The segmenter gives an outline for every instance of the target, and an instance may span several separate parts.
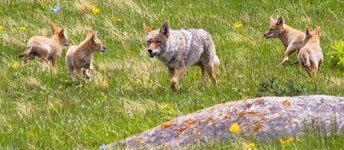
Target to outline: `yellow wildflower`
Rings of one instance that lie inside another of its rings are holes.
[[[281,139],[278,141],[282,144],[284,144],[294,141],[294,139],[295,138],[291,137],[285,140],[283,139]]]
[[[116,21],[117,23],[121,23],[122,21],[122,19],[121,18],[117,18]]]
[[[51,5],[51,3],[49,2],[40,2],[40,6],[45,9],[45,8],[49,8]]]
[[[250,142],[250,144],[249,142],[247,146],[252,148],[255,147],[255,143],[254,142]]]
[[[136,141],[137,143],[144,144],[144,140],[143,142],[140,138],[137,138]]]
[[[93,8],[92,11],[93,14],[96,15],[100,12],[100,9],[98,8]]]
[[[4,29],[3,25],[0,25],[0,30],[3,30]]]
[[[293,139],[295,138],[291,137],[287,139],[287,142],[291,142],[295,140]]]
[[[282,139],[281,139],[278,141],[282,144],[286,144],[288,142],[286,141]]]
[[[18,29],[22,32],[26,31],[26,27],[24,26],[22,26]]]
[[[165,105],[161,105],[160,108],[161,109],[163,109],[174,110],[173,106],[172,105],[164,104]]]
[[[238,29],[242,27],[242,24],[239,22],[235,22],[234,24],[234,28]]]
[[[233,123],[229,129],[230,132],[233,133],[239,133],[240,129],[240,126],[236,123],[234,123],[234,125]]]
[[[11,66],[12,69],[16,69],[18,66],[18,64],[17,63],[13,63]]]

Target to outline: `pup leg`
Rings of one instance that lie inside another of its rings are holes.
[[[83,73],[84,77],[87,77],[85,78],[90,79],[90,76],[89,71],[92,66],[92,68],[94,67],[90,64],[87,64],[84,68]]]
[[[48,59],[46,57],[42,56],[40,62],[40,67],[42,68],[46,68],[48,65]]]
[[[318,65],[320,65],[316,62],[312,62],[314,61],[310,62],[312,63],[311,66],[312,64],[312,68],[311,72],[313,76],[316,76],[318,71]]]
[[[297,49],[292,46],[288,46],[285,51],[283,59],[280,64],[281,65],[285,64],[288,60],[290,55],[294,52],[295,52],[295,50]]]
[[[58,57],[52,57],[50,60],[52,71],[54,74],[58,72],[57,71],[55,65],[57,58]]]
[[[74,67],[68,67],[68,70],[72,78],[72,81],[75,81],[76,79],[74,69]]]
[[[177,82],[180,78],[185,72],[186,70],[186,66],[182,65],[181,67],[177,69],[177,71],[173,76],[170,81],[172,90],[175,91],[176,91],[176,84]]]
[[[323,60],[321,58],[318,64],[318,71],[321,71],[320,68],[321,65]]]
[[[81,78],[79,79],[83,79],[81,68],[77,68],[75,69],[76,71],[76,77]]]

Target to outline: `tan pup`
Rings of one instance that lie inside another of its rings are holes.
[[[313,32],[311,32],[306,28],[304,41],[305,45],[304,46],[300,51],[298,55],[298,61],[301,66],[307,71],[309,75],[314,76],[316,75],[318,71],[323,60],[323,55],[322,50],[320,46],[320,28],[318,27],[316,27]]]
[[[66,56],[66,64],[73,81],[77,80],[76,79],[75,75],[74,70],[76,70],[79,76],[81,73],[81,69],[83,69],[83,73],[84,77],[89,78],[89,74],[88,70],[93,69],[92,62],[92,58],[93,52],[103,52],[107,51],[107,48],[102,44],[101,40],[97,38],[97,34],[92,29],[88,34],[85,40],[77,46],[75,45],[71,46],[68,50]]]
[[[290,55],[295,52],[300,50],[301,49],[303,45],[304,33],[301,31],[293,28],[285,24],[284,23],[284,19],[281,17],[280,17],[276,20],[275,20],[272,18],[270,18],[271,22],[270,23],[269,29],[264,35],[264,37],[269,38],[279,38],[281,41],[285,49],[285,50],[282,62],[279,64],[281,65],[287,62],[289,58]]]
[[[62,52],[62,46],[67,46],[71,43],[68,40],[67,33],[65,28],[60,29],[58,28],[53,24],[51,26],[53,34],[54,35],[50,38],[42,36],[35,36],[30,38],[27,46],[24,52],[18,56],[19,58],[24,57],[24,63],[28,63],[28,60],[32,60],[33,59],[37,56],[41,58],[41,66],[44,67],[49,64],[48,63],[48,59],[49,60],[54,68],[55,64],[55,63],[57,59],[61,56]]]

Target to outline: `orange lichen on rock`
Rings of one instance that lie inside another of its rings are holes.
[[[188,128],[188,126],[184,126],[180,128],[179,127],[179,132],[183,132],[184,130]]]
[[[260,98],[256,100],[255,103],[258,103],[264,100],[264,98]]]
[[[180,134],[180,132],[178,133],[174,136],[174,138],[178,138]]]
[[[246,113],[244,110],[242,113],[241,111],[238,115],[238,117],[241,117],[245,115]]]
[[[287,100],[285,100],[281,103],[286,106],[291,106],[291,102]]]
[[[254,115],[258,113],[259,112],[254,111],[250,111],[245,114],[251,115]]]
[[[185,119],[184,123],[189,125],[193,125],[195,121],[192,119],[190,118],[186,120]]]
[[[259,113],[255,111],[248,111],[250,112],[243,111],[239,113],[238,116],[239,117],[241,117],[245,115],[251,115],[251,116]]]
[[[255,126],[254,129],[255,132],[258,132],[259,130],[262,126],[263,125],[259,124]]]
[[[167,121],[169,122],[166,122],[162,124],[161,123],[161,128],[164,130],[171,127],[172,123],[172,121]]]

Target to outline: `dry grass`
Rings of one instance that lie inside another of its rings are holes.
[[[32,117],[33,111],[33,107],[31,103],[27,101],[23,101],[25,102],[17,102],[16,105],[16,111],[19,117],[23,118],[26,117]]]
[[[75,0],[74,5],[75,5],[75,9],[79,12],[83,13],[87,13],[91,12],[91,10],[97,6],[94,5],[94,1],[92,0]]]
[[[32,89],[36,89],[40,87],[41,84],[40,83],[36,78],[32,77],[28,77],[26,81],[27,86]]]

